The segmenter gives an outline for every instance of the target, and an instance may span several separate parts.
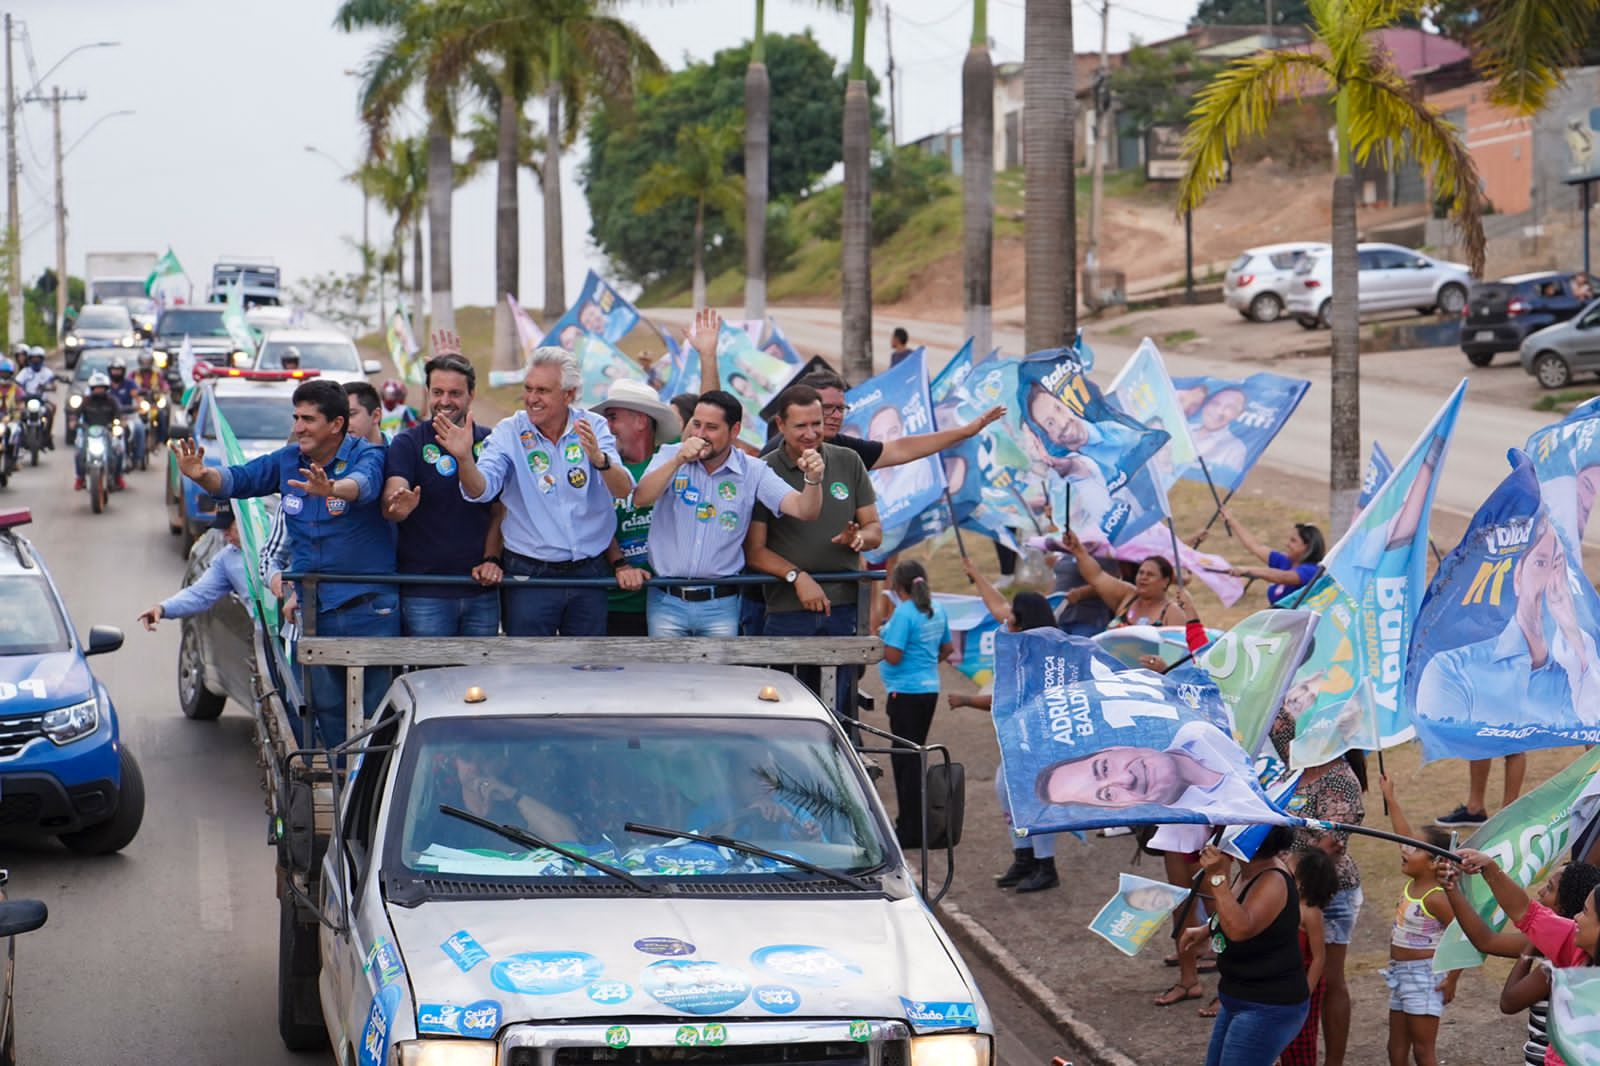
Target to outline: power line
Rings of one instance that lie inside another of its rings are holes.
[[[928,20],[918,20],[902,14],[896,16],[898,21],[922,28],[929,28],[943,23],[966,10],[970,5],[964,0],[960,0],[950,11],[936,19]]]

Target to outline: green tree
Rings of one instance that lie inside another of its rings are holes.
[[[1025,337],[1029,352],[1072,345],[1076,330],[1076,230],[1074,154],[1075,74],[1071,0],[1026,0],[1025,9],[1023,137],[1025,173]]]
[[[727,159],[738,150],[741,136],[739,129],[733,126],[717,128],[701,124],[680,129],[676,141],[676,150],[669,159],[658,160],[643,176],[638,186],[634,209],[637,214],[648,214],[679,200],[693,204],[695,216],[692,244],[693,304],[696,310],[705,306],[706,284],[704,265],[705,243],[705,220],[708,207],[726,220],[737,221],[744,200],[745,183],[742,177],[727,170]]]
[[[1191,19],[1191,25],[1266,25],[1268,0],[1202,0],[1195,14]],[[1309,0],[1272,0],[1274,25],[1311,25],[1312,19]]]
[[[1184,42],[1159,49],[1135,41],[1125,57],[1124,65],[1111,72],[1109,85],[1123,112],[1131,121],[1134,129],[1141,133],[1158,124],[1181,124],[1189,112],[1197,89],[1211,79],[1220,68],[1220,64],[1196,58],[1196,48]]]
[[[1490,100],[1528,115],[1540,110],[1549,94],[1564,83],[1564,71],[1584,61],[1600,60],[1600,0],[1444,0],[1430,6],[1430,17],[1442,31],[1470,47],[1476,66],[1493,84]]]
[[[1179,190],[1179,212],[1197,207],[1223,177],[1228,153],[1240,139],[1261,134],[1278,103],[1307,83],[1327,87],[1334,98],[1337,138],[1332,217],[1333,262],[1330,475],[1332,529],[1342,533],[1353,516],[1361,479],[1355,187],[1350,165],[1374,154],[1413,157],[1429,172],[1436,198],[1446,203],[1463,236],[1467,257],[1474,273],[1482,270],[1485,243],[1481,220],[1484,204],[1474,163],[1458,133],[1436,109],[1423,102],[1375,44],[1375,33],[1403,14],[1420,15],[1421,0],[1312,0],[1314,49],[1266,51],[1232,62],[1200,93],[1185,140],[1186,171]]]
[[[973,338],[975,352],[981,357],[990,351],[992,323],[992,272],[994,216],[993,174],[994,124],[994,66],[988,49],[987,0],[975,0],[971,39],[962,69],[963,312],[966,333]]]

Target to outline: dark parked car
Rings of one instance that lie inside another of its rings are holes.
[[[1526,336],[1549,326],[1570,319],[1600,292],[1600,282],[1581,272],[1547,272],[1518,275],[1474,285],[1470,291],[1461,326],[1460,345],[1472,366],[1488,366],[1497,352],[1517,352]]]

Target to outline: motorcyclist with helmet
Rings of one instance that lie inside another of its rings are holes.
[[[20,420],[25,399],[22,390],[14,381],[15,365],[10,358],[0,357],[0,454],[3,454],[4,472],[8,477],[18,466],[22,428]]]
[[[133,379],[129,377],[126,360],[120,355],[113,359],[108,369],[111,395],[119,405],[125,426],[129,427],[132,460],[137,463],[144,453],[146,430],[144,420],[138,414],[138,390]]]
[[[19,343],[14,350],[22,352],[26,362],[16,374],[15,381],[22,391],[24,399],[39,399],[44,406],[46,417],[46,430],[45,449],[54,450],[53,429],[56,405],[49,394],[57,380],[52,369],[45,365],[45,353],[41,346],[28,347]]]
[[[75,491],[84,489],[84,445],[88,428],[93,426],[111,427],[122,415],[122,405],[112,393],[112,381],[106,372],[96,370],[90,377],[88,383],[89,390],[78,409],[77,420],[77,449],[75,459]],[[122,474],[120,449],[115,446],[115,442],[109,442],[111,447],[111,460],[114,483],[118,489],[125,489],[126,485]]]
[[[153,354],[147,350],[140,353],[137,359],[137,367],[130,376],[137,395],[145,397],[153,404],[158,404],[163,395],[168,391],[168,384],[163,374],[156,368]],[[157,426],[158,440],[165,439],[169,422],[170,412],[168,407],[160,406],[158,411]]]
[[[419,418],[416,411],[406,404],[407,392],[404,383],[397,379],[389,379],[383,382],[380,391],[382,407],[380,414],[379,427],[387,440],[403,430],[419,424]]]

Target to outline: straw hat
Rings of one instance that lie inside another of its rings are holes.
[[[639,412],[651,418],[656,426],[655,441],[657,446],[676,440],[681,435],[682,421],[674,407],[661,401],[653,389],[641,382],[625,379],[615,381],[611,384],[605,399],[591,406],[591,411],[602,415],[607,408],[617,408]]]

